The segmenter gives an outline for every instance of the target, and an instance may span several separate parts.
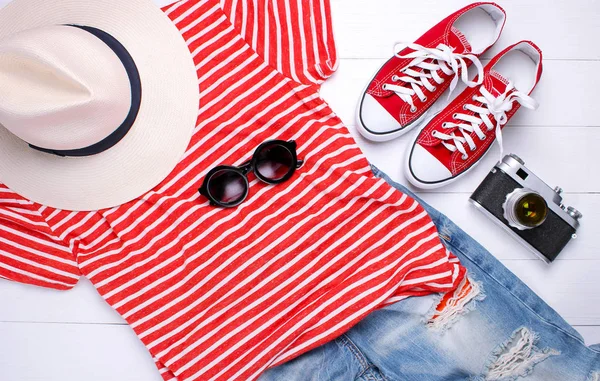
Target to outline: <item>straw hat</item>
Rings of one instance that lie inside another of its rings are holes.
[[[199,94],[197,74],[190,52],[181,34],[167,16],[149,0],[15,0],[0,11],[0,182],[30,200],[59,209],[87,211],[113,207],[132,200],[151,190],[168,176],[182,157],[189,143],[198,116]]]

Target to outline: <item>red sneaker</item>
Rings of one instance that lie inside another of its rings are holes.
[[[464,175],[478,163],[497,139],[502,150],[502,139],[501,130],[521,106],[531,109],[537,109],[537,102],[529,96],[538,83],[542,73],[542,51],[530,41],[523,41],[509,47],[499,54],[486,66],[483,76],[483,85],[478,88],[468,88],[427,124],[409,147],[406,169],[406,177],[415,186],[426,189],[436,188],[450,183]]]
[[[483,68],[477,57],[491,47],[498,39],[504,26],[506,17],[504,10],[494,3],[475,3],[452,14],[426,33],[413,44],[397,44],[394,50],[399,52],[384,64],[369,84],[361,98],[357,112],[358,128],[361,134],[369,140],[378,141],[387,141],[400,136],[427,120],[433,113],[428,112],[448,88],[453,91],[460,77],[468,86],[477,86],[482,83],[468,81],[467,69],[472,64],[476,65],[480,75]]]

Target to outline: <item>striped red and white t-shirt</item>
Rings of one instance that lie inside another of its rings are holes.
[[[371,311],[404,298],[454,289],[465,271],[445,249],[429,216],[418,203],[373,176],[369,165],[345,126],[318,94],[319,84],[332,74],[338,64],[332,32],[329,0],[189,0],[178,2],[164,9],[186,39],[197,67],[201,100],[198,122],[188,152],[170,176],[155,189],[122,206],[95,212],[70,212],[46,207],[24,199],[0,183],[0,278],[58,289],[70,289],[82,274],[91,280],[102,296],[125,318],[152,354],[165,380],[255,380],[266,369],[289,360],[342,334]],[[196,192],[204,177],[212,167],[224,163],[238,165],[248,159],[259,144],[270,139],[297,140],[299,157],[306,162],[290,181],[273,187],[252,179],[249,199],[235,209],[213,208]]]

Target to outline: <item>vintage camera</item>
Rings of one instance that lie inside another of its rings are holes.
[[[525,167],[524,163],[517,155],[511,154],[504,157],[502,161],[497,164],[470,198],[470,202],[500,225],[525,246],[547,263],[553,262],[570,240],[577,237],[576,233],[582,214],[574,208],[563,205],[561,195],[562,191],[561,187],[551,188]]]

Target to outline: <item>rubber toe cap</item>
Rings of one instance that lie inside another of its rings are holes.
[[[452,172],[434,156],[419,144],[415,144],[414,148],[409,160],[409,167],[412,177],[419,182],[425,183],[429,185],[436,183],[440,183],[452,179]]]
[[[361,104],[360,113],[360,121],[365,129],[372,133],[379,134],[393,133],[403,127],[374,97],[369,94],[365,94],[364,98]]]

